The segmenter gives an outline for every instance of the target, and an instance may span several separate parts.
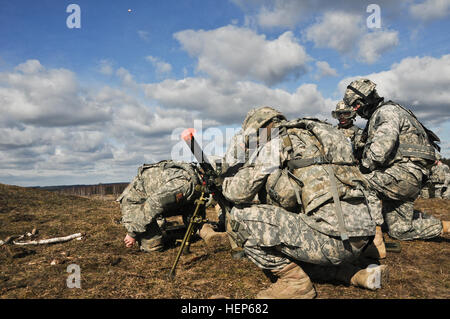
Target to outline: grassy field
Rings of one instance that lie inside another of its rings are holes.
[[[270,282],[256,266],[247,259],[233,260],[229,250],[212,251],[201,239],[192,244],[191,254],[182,256],[175,279],[171,281],[166,279],[177,253],[177,248],[174,243],[162,253],[141,253],[137,248],[127,249],[123,246],[124,229],[120,222],[120,208],[113,198],[86,198],[59,194],[47,191],[0,184],[0,239],[5,240],[8,236],[24,234],[36,228],[38,232],[36,239],[66,236],[78,232],[87,234],[83,239],[51,245],[27,246],[6,245],[0,246],[0,298],[208,298],[223,297],[241,299],[254,298],[258,291],[268,286]],[[339,298],[370,299],[399,298],[416,299],[431,298],[450,299],[450,252],[449,237],[441,237],[436,239],[425,241],[401,242],[402,249],[400,253],[389,253],[388,258],[380,262],[390,267],[390,283],[381,290],[372,291],[346,286],[336,283],[315,283],[318,298]],[[418,199],[415,207],[446,220],[450,219],[450,201],[438,199]],[[66,268],[72,264],[79,264],[81,272],[81,289],[67,288],[66,281],[69,275]],[[213,211],[207,212],[211,220],[215,218]],[[385,236],[387,242],[395,241]]]

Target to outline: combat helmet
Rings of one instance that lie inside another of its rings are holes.
[[[358,115],[364,118],[369,118],[372,112],[376,107],[384,98],[380,98],[376,90],[376,84],[369,80],[364,78],[353,81],[348,85],[344,95],[343,101],[348,105],[354,108]],[[360,107],[355,109],[357,101]]]
[[[268,123],[274,120],[286,120],[285,116],[280,112],[271,107],[266,106],[262,107],[255,108],[249,111],[242,125],[242,130],[246,136],[246,132],[252,131],[256,131],[261,128],[265,127]]]
[[[333,118],[340,120],[342,118],[348,121],[355,118],[356,117],[356,113],[352,107],[347,105],[344,101],[341,101],[337,103],[336,108],[335,110],[331,112]]]

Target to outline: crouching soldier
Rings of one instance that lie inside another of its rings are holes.
[[[160,251],[164,250],[164,237],[162,231],[156,219],[179,215],[188,216],[193,214],[195,207],[194,201],[201,195],[196,191],[195,186],[201,184],[200,172],[195,164],[168,160],[153,164],[145,164],[138,169],[138,174],[117,200],[120,204],[123,224],[127,231],[124,240],[126,247],[131,247],[137,242],[141,250],[147,252]],[[229,244],[227,233],[215,232],[211,225],[205,223],[199,231],[199,235],[209,245],[224,245]]]
[[[376,88],[376,84],[367,79],[358,79],[348,85],[343,99],[346,104],[353,107],[357,114],[368,121],[364,130],[367,134],[360,168],[372,188],[382,200],[384,221],[390,237],[400,240],[429,239],[449,233],[450,221],[442,221],[430,215],[423,213],[417,214],[414,210],[414,202],[419,195],[424,177],[429,176],[430,169],[435,160],[435,149],[440,149],[436,143],[440,140],[435,134],[424,127],[411,111],[392,101],[384,102],[384,98],[379,96]]]
[[[223,180],[223,195],[235,204],[231,212],[230,235],[244,250],[249,259],[271,276],[278,279],[273,285],[257,294],[257,298],[314,298],[316,293],[308,275],[322,271],[321,266],[329,267],[327,280],[335,280],[368,289],[379,289],[387,278],[388,271],[385,265],[377,265],[364,269],[351,265],[375,236],[377,222],[382,218],[380,200],[369,191],[365,179],[360,173],[353,156],[351,146],[341,132],[327,123],[313,120],[301,119],[288,122],[281,113],[268,106],[249,111],[242,127],[246,140],[256,135],[256,143],[245,143],[258,146],[244,165],[234,176]],[[257,193],[261,204],[254,204],[253,199]],[[309,264],[307,274],[301,263]]]

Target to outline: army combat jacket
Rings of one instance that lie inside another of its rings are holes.
[[[410,171],[419,171],[425,175],[429,175],[429,170],[435,159],[435,151],[428,139],[427,135],[419,121],[401,106],[390,101],[383,104],[377,108],[367,123],[367,138],[361,162],[362,166],[372,171],[378,169],[389,167],[393,165],[399,165],[403,166]],[[416,177],[421,179],[421,175]]]
[[[138,174],[123,192],[117,200],[120,204],[123,224],[130,236],[134,237],[145,232],[148,225],[155,221],[156,217],[161,216],[166,217],[174,215],[181,215],[188,212],[186,210],[194,207],[192,204],[196,197],[195,186],[201,182],[195,164],[168,160],[153,164],[145,164],[138,169]]]

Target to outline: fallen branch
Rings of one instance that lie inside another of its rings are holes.
[[[38,245],[45,244],[60,243],[69,241],[73,239],[80,239],[84,236],[83,235],[82,233],[78,233],[63,237],[59,237],[47,239],[39,240],[32,241],[22,242],[13,241],[13,244],[18,245]]]

